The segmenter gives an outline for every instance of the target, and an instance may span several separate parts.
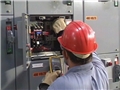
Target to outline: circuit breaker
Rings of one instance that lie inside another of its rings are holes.
[[[24,70],[29,72],[29,81],[30,79],[29,86],[30,84],[29,90],[36,90],[38,85],[41,83],[44,77],[48,70],[49,72],[50,70],[50,65],[54,70],[58,70],[58,69],[62,70],[63,69],[62,64],[63,65],[61,62],[57,62],[62,60],[52,60],[52,65],[51,66],[50,64],[49,59],[52,56],[61,56],[61,50],[59,42],[57,40],[57,35],[54,31],[52,26],[56,19],[60,18],[64,18],[67,25],[68,24],[73,20],[73,15],[69,14],[57,15],[42,15],[34,14],[30,15],[23,13],[22,16],[22,21],[19,21],[17,24],[18,43],[18,48],[21,49],[22,49],[22,54],[23,66]],[[63,71],[62,72],[62,74],[64,70]]]
[[[37,53],[47,51],[59,51],[60,49],[58,44],[57,43],[57,36],[54,32],[52,26],[53,22],[58,18],[60,17],[56,16],[38,16],[40,15],[36,16],[32,15],[31,14],[30,19],[29,33],[30,37],[30,44],[32,49],[32,53]],[[67,19],[65,18],[71,19],[71,16],[65,16],[61,17],[64,18]]]
[[[64,18],[66,22],[66,24],[68,24],[72,21],[73,17],[72,15],[31,15],[23,14],[22,19],[22,21],[20,25],[18,22],[18,37],[19,35],[18,40],[18,47],[21,49],[23,49],[23,64],[25,68],[26,66],[26,62],[29,61],[30,61],[31,57],[40,57],[40,58],[42,57],[55,55],[58,54],[56,55],[61,55],[61,49],[59,44],[57,40],[57,34],[55,34],[54,30],[53,32],[53,28],[52,26],[54,22],[57,18]],[[53,53],[51,54],[44,54],[47,52],[54,52],[54,55]],[[28,46],[29,44],[29,48],[25,46]],[[21,29],[22,26],[22,31]],[[22,36],[24,37],[21,37]]]
[[[53,21],[52,18],[51,18],[44,16],[31,16],[30,18],[30,22],[31,22],[29,34],[30,34],[30,41],[31,47],[32,49],[33,47],[32,52],[35,53],[46,51],[53,51],[55,46],[54,44],[56,40],[57,40],[55,35],[52,29],[52,26],[51,21]]]

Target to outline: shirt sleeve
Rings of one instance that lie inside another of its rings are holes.
[[[49,86],[47,90],[60,90],[60,88],[61,84],[60,86],[61,83],[59,79],[56,80]]]
[[[107,86],[103,88],[106,90],[108,90],[109,86],[109,81],[107,80],[109,80],[107,72],[105,67],[103,63],[99,57],[98,57],[96,53],[93,53],[93,57],[92,62],[94,66],[95,68],[96,66],[96,70],[101,72],[97,73],[99,77],[100,76],[101,76],[103,80],[104,82],[103,81],[104,85],[105,86]],[[100,82],[99,86],[101,84]],[[96,78],[97,78],[97,77],[96,76]],[[103,78],[104,78],[105,79],[103,79]]]
[[[69,80],[65,80],[67,79],[63,76],[60,77],[53,82],[48,88],[47,90],[71,90],[67,88],[69,87],[69,85],[65,85],[69,83],[67,81]]]
[[[78,81],[77,79],[75,78],[79,76],[74,76],[74,74],[69,74],[69,78],[68,76],[62,76],[54,81],[48,88],[47,90],[84,90],[79,88],[82,88],[81,84],[79,83],[83,83],[82,82],[80,76]],[[79,84],[80,84],[81,85],[77,85]],[[86,90],[87,90],[87,89],[86,88]]]
[[[103,63],[99,57],[98,57],[96,53],[93,53],[92,56],[93,57],[92,62],[94,66],[99,68],[105,70],[105,67]]]

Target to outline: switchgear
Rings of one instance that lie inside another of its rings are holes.
[[[52,20],[51,19],[51,18],[43,16],[44,17],[40,16],[42,17],[38,16],[32,16],[34,17],[30,17],[30,21],[34,23],[31,23],[30,30],[30,41],[31,47],[32,49],[33,47],[32,52],[35,53],[46,51],[52,51],[56,49],[54,48],[55,46],[54,44],[57,39],[56,40],[56,35],[54,33],[52,29],[52,26],[51,21],[54,21]],[[36,20],[35,24],[34,21],[34,20]]]
[[[90,25],[96,34],[96,39],[99,46],[97,52],[102,60],[104,64],[108,74],[110,85],[110,89],[113,90],[120,89],[120,67],[118,63],[120,54],[119,51],[120,46],[119,39],[119,15],[119,0],[57,0],[59,1],[51,0],[46,1],[36,0],[32,1],[26,0],[22,2],[18,2],[17,0],[2,0],[1,3],[1,38],[1,52],[2,50],[1,57],[1,67],[2,73],[1,75],[2,79],[1,86],[1,90],[9,90],[7,89],[16,90],[36,90],[38,85],[44,80],[45,74],[49,71],[61,70],[61,66],[64,75],[68,70],[68,66],[64,62],[64,57],[62,56],[60,61],[58,57],[51,60],[50,59],[51,56],[60,56],[61,54],[59,43],[57,40],[57,35],[54,31],[52,26],[54,22],[57,18],[64,18],[67,25],[73,20],[80,20]],[[15,39],[13,38],[15,34]]]
[[[37,87],[44,77],[45,73],[48,71],[50,71],[52,72],[56,70],[61,70],[61,75],[63,71],[62,72],[61,60],[59,57],[62,55],[61,50],[59,42],[57,40],[58,35],[54,32],[53,27],[52,27],[54,22],[59,18],[64,18],[66,23],[67,24],[68,24],[73,20],[73,16],[69,14],[69,15],[36,15],[31,15],[23,14],[22,19],[21,25],[19,22],[17,26],[18,32],[18,36],[22,36],[23,35],[25,37],[19,37],[18,40],[18,45],[21,50],[22,47],[23,51],[23,66],[25,70],[27,69],[27,65],[30,66],[29,68],[30,80],[30,89],[28,90],[36,90]],[[36,84],[33,84],[34,79],[36,82]],[[28,65],[28,61],[32,62]],[[44,72],[45,72],[44,74],[40,74]],[[22,26],[22,31],[21,29]],[[22,38],[22,43],[21,41]],[[28,47],[29,45],[29,49]],[[37,75],[39,76],[36,76]]]
[[[58,51],[60,50],[59,46],[60,45],[56,43],[58,42],[57,40],[57,36],[54,32],[52,26],[53,22],[58,18],[61,17],[67,19],[72,19],[72,16],[44,16],[34,15],[30,15],[30,19],[29,17],[30,21],[29,31],[30,39],[30,44],[32,49],[32,53],[36,53],[50,51]]]

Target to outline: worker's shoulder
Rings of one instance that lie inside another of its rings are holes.
[[[69,76],[67,75],[66,75],[59,77],[56,81],[55,79],[55,83],[60,83],[65,84],[63,83],[68,82]]]
[[[60,77],[53,82],[52,86],[57,88],[65,90],[63,89],[71,89],[76,87],[77,88],[79,86],[81,85],[78,85],[78,83],[82,82],[79,76],[79,82],[78,81],[75,77],[73,77],[72,73],[71,75],[69,74],[70,75],[65,75]]]
[[[48,90],[64,90],[65,88],[68,89],[69,87],[67,86],[70,86],[65,84],[69,84],[67,78],[66,80],[66,76],[62,76],[58,78],[49,86]]]
[[[85,83],[90,81],[89,80],[89,79],[87,76],[85,79],[85,76],[77,75],[72,73],[68,73],[70,74],[65,75],[61,77],[60,77],[53,82],[52,85],[51,84],[48,90],[79,90],[80,88],[84,88],[84,85],[88,86],[89,88],[90,86],[89,82],[88,84]]]
[[[65,84],[66,83],[67,83],[65,76],[60,76],[62,77],[57,78],[48,88],[47,90],[62,90],[63,89],[64,90],[64,86],[66,89]]]

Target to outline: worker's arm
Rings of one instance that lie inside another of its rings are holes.
[[[98,74],[97,72],[98,76],[99,74],[102,79],[103,79],[103,83],[101,84],[104,84],[105,87],[103,88],[106,90],[108,90],[109,86],[109,80],[107,72],[105,67],[103,63],[99,57],[98,57],[96,53],[93,53],[93,57],[92,61],[93,65],[95,68],[93,69],[97,69],[95,70],[99,72]]]
[[[104,81],[106,78],[106,82],[109,87],[108,76],[108,75],[105,67],[103,63],[96,53],[91,54],[93,55],[92,58],[93,56],[92,62],[95,68],[95,70],[96,68],[98,72],[98,70],[102,71],[101,77],[104,77],[105,78]],[[104,76],[102,76],[102,75],[103,75]]]
[[[105,70],[105,67],[103,63],[99,57],[98,57],[97,53],[93,53],[92,55],[93,59],[92,57],[92,62],[94,66]]]
[[[57,38],[62,35],[64,30],[66,26],[65,19],[61,18],[59,18],[55,20],[52,27],[53,27],[53,31],[54,31],[57,37]],[[55,43],[55,47],[54,50],[59,51],[60,51],[60,52],[62,55],[62,51],[60,47],[60,43],[57,41],[53,42]]]

